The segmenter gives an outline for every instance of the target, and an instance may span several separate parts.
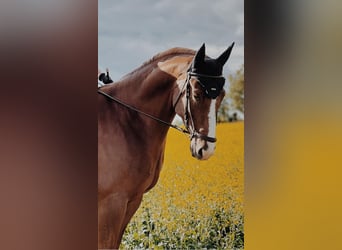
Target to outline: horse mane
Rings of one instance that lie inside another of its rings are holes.
[[[184,48],[176,47],[157,54],[147,61],[142,64],[141,67],[143,67],[152,63],[156,61],[160,61],[163,59],[168,58],[172,56],[179,55],[194,55],[196,51],[190,49]]]
[[[131,72],[125,75],[123,78],[125,78],[139,71],[149,65],[153,64],[153,63],[168,59],[168,58],[179,55],[183,55],[194,56],[196,52],[195,50],[184,48],[179,47],[175,47],[159,53],[155,55],[150,59],[149,60],[144,62],[142,65]]]

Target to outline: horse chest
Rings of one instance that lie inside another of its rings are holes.
[[[153,157],[147,153],[143,154],[138,157],[136,156],[119,154],[115,157],[114,155],[109,156],[111,164],[99,166],[101,169],[99,172],[99,185],[101,182],[100,190],[104,193],[126,193],[128,196],[133,197],[137,195],[141,195],[155,186],[158,180],[162,165],[164,152],[160,152],[159,154],[155,154]],[[105,162],[109,161],[106,158]]]
[[[154,159],[149,159],[149,160],[142,158],[141,157],[140,161],[136,162],[136,167],[132,167],[131,169],[135,169],[134,173],[130,176],[131,181],[133,193],[136,194],[140,195],[147,192],[156,185],[157,181],[158,181],[163,162],[163,158],[164,152],[159,153]]]

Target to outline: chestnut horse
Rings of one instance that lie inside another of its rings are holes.
[[[212,155],[215,149],[215,142],[216,114],[225,93],[223,88],[224,80],[222,73],[223,67],[230,55],[234,43],[216,59],[212,59],[205,55],[205,44],[197,51],[181,48],[173,48],[157,55],[137,69],[124,77],[118,82],[106,85],[99,89],[98,104],[98,249],[118,249],[120,244],[125,228],[141,203],[143,194],[151,189],[157,183],[162,166],[167,133],[170,126],[181,129],[170,124],[177,113],[182,118],[186,128],[185,132],[190,133],[190,149],[193,156],[200,160],[206,160]]]

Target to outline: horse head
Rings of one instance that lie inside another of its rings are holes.
[[[222,75],[223,67],[227,61],[231,53],[234,43],[216,59],[211,59],[205,55],[205,44],[197,51],[189,68],[188,68],[186,80],[181,88],[178,97],[174,98],[175,102],[175,109],[177,114],[182,118],[185,125],[191,136],[190,149],[193,157],[202,160],[209,159],[214,153],[216,142],[216,117],[218,109],[225,95],[224,86],[225,79]]]

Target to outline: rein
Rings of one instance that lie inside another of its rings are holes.
[[[186,104],[184,117],[186,129],[184,129],[174,124],[167,122],[147,113],[144,112],[124,102],[119,99],[108,94],[98,89],[98,93],[115,102],[127,108],[145,116],[160,123],[175,129],[185,134],[190,134],[190,139],[195,138],[199,138],[212,143],[216,142],[217,140],[216,138],[207,136],[200,133],[196,131],[194,125],[190,107],[190,82],[191,76],[200,77],[212,78],[217,79],[224,79],[223,75],[219,76],[214,76],[195,73],[190,70],[191,68],[188,69],[186,80],[178,96],[177,96],[175,104],[173,105],[174,109],[176,105],[184,92],[184,87],[186,87]],[[189,125],[191,120],[191,126]]]
[[[190,134],[190,132],[189,131],[171,123],[164,121],[154,116],[144,112],[128,104],[127,104],[116,98],[107,94],[100,90],[97,91],[97,92],[102,95],[115,102],[129,109],[137,112],[138,113],[150,118],[151,119],[163,124],[170,127],[175,129],[181,132],[186,134]]]

